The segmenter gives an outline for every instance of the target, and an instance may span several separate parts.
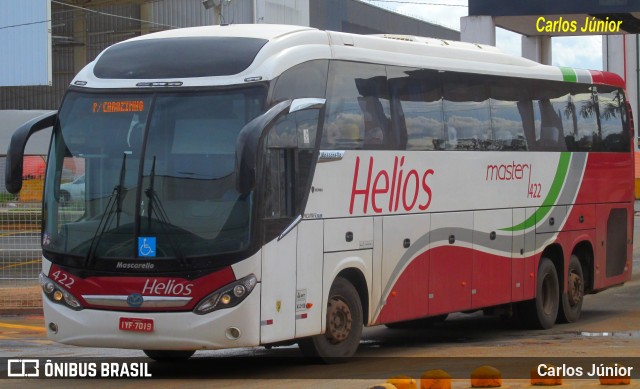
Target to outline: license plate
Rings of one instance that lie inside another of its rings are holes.
[[[154,326],[153,319],[131,318],[121,317],[119,320],[119,329],[123,331],[149,332],[153,332]]]

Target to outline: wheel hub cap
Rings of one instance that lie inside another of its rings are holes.
[[[571,306],[575,306],[581,302],[582,298],[582,281],[580,277],[575,273],[571,273],[569,276],[569,282],[568,299]]]
[[[336,344],[345,340],[348,336],[351,330],[352,324],[352,316],[349,307],[345,302],[338,298],[334,297],[329,301],[328,306],[327,317],[328,321],[327,326],[326,336],[332,344]]]

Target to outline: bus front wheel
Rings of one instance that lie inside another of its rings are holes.
[[[328,299],[326,313],[326,333],[299,340],[298,344],[303,354],[307,357],[320,360],[325,363],[333,363],[345,361],[345,359],[354,355],[359,345],[363,327],[363,312],[358,292],[350,282],[338,276],[331,287]]]
[[[521,323],[528,327],[540,329],[547,329],[552,328],[556,321],[558,314],[560,302],[560,297],[558,277],[556,269],[552,261],[548,258],[543,257],[540,261],[536,282],[536,295],[535,299],[520,303],[519,308],[519,316]]]
[[[150,358],[156,361],[161,362],[179,361],[186,360],[192,356],[195,352],[195,350],[143,350],[144,353]]]

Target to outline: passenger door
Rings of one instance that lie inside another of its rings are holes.
[[[258,178],[258,182],[262,182],[264,187],[262,205],[263,237],[261,303],[261,342],[266,343],[292,339],[297,336],[307,335],[318,332],[320,327],[320,301],[321,285],[319,281],[313,282],[313,277],[318,277],[318,266],[322,259],[322,244],[309,244],[310,251],[301,249],[299,239],[308,240],[309,234],[318,230],[318,226],[307,223],[302,229],[298,224],[301,219],[304,206],[308,192],[314,164],[313,158],[320,109],[311,109],[287,114],[277,120],[267,134],[264,144],[264,168],[262,176]],[[317,308],[309,318],[308,300],[318,304]],[[300,331],[296,331],[297,320],[306,320]],[[297,280],[304,280],[301,285]],[[313,274],[307,274],[310,270]]]

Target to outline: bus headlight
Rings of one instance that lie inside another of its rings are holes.
[[[199,314],[206,314],[219,309],[234,307],[244,300],[256,286],[257,282],[256,276],[252,274],[248,276],[227,285],[210,294],[200,301],[194,310],[194,313]]]
[[[50,300],[58,304],[64,305],[72,309],[77,310],[81,310],[82,306],[75,296],[74,296],[55,282],[43,274],[42,272],[39,276],[39,280],[43,291],[45,295]]]

